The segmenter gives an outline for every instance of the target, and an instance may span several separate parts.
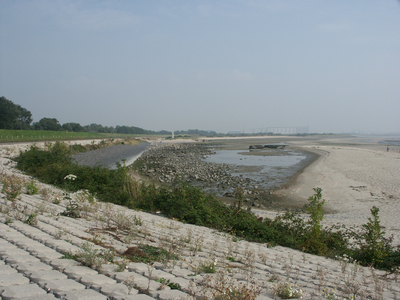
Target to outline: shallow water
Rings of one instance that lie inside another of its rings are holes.
[[[258,188],[267,189],[275,188],[288,182],[290,178],[305,167],[315,156],[311,153],[294,150],[275,150],[255,151],[253,152],[241,150],[217,150],[216,154],[206,157],[205,161],[210,162],[228,164],[231,168],[231,174],[234,176],[239,176],[252,179]]]

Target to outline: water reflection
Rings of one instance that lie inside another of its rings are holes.
[[[308,163],[313,156],[312,154],[295,150],[277,150],[255,151],[254,152],[239,150],[217,150],[215,155],[206,156],[205,161],[223,164],[227,164],[231,166],[231,174],[234,176],[240,176],[244,178],[249,178],[253,180],[254,184],[261,188],[265,189],[274,188],[285,183]]]

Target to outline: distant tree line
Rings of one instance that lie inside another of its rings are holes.
[[[56,118],[42,118],[37,122],[33,122],[32,116],[31,112],[19,105],[15,104],[3,96],[0,99],[0,129],[21,130],[36,130],[57,131],[80,132],[107,133],[130,134],[150,134],[171,135],[173,132],[164,130],[158,131],[154,131],[132,126],[103,126],[100,124],[91,123],[93,124],[83,126],[78,123],[71,122],[62,124],[62,126]],[[191,135],[214,136],[219,135],[214,131],[209,131],[194,129],[190,129],[186,131],[175,131],[175,135]]]
[[[138,127],[130,126],[103,126],[100,124],[91,123],[93,124],[83,126],[78,123],[71,122],[62,124],[62,126],[56,118],[42,118],[37,122],[33,122],[32,113],[26,109],[17,104],[15,104],[10,100],[3,96],[0,99],[0,129],[21,130],[36,130],[57,131],[80,132],[110,133],[131,134],[158,134],[167,135],[173,133],[170,131],[156,131],[146,130]]]
[[[189,129],[187,130],[179,130],[174,132],[175,135],[192,135],[209,136],[220,136],[222,135],[214,131],[208,130]]]

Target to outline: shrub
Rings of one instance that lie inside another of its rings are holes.
[[[1,192],[5,194],[5,196],[6,200],[13,201],[13,202],[20,196],[23,185],[23,180],[20,178],[14,175],[2,175],[0,179],[3,184],[3,186]]]
[[[32,180],[30,181],[26,184],[26,188],[27,194],[32,195],[38,194],[38,189],[36,184],[35,181]]]

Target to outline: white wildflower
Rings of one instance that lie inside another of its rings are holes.
[[[78,177],[76,175],[70,174],[66,176],[65,175],[64,180],[68,179],[69,180],[74,180]]]

